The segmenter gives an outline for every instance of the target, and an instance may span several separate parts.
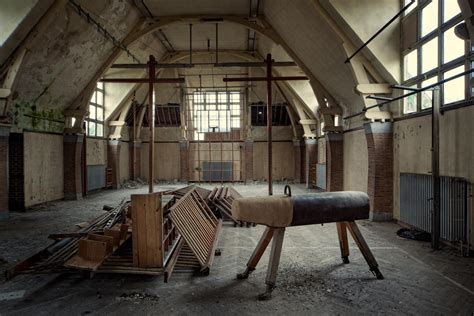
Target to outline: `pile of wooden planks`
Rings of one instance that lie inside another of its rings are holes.
[[[170,217],[179,232],[183,237],[187,245],[194,255],[199,263],[201,272],[208,274],[213,261],[218,239],[222,226],[222,220],[217,218],[207,204],[207,203],[200,194],[199,191],[193,188],[181,198],[170,209]]]
[[[130,203],[122,201],[117,207],[87,223],[81,224],[82,227],[72,232],[51,235],[48,237],[57,240],[49,246],[39,252],[17,264],[5,272],[6,279],[10,279],[20,273],[30,273],[37,272],[44,273],[64,270],[64,263],[76,255],[79,249],[79,244],[81,239],[86,237],[92,233],[96,234],[101,233],[105,230],[109,229],[118,223],[123,223],[126,218],[126,212]]]

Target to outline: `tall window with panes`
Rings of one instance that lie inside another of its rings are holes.
[[[455,35],[455,27],[463,21],[460,9],[456,0],[417,0],[405,14],[405,18],[410,15],[418,21],[412,25],[417,25],[416,33],[416,41],[414,45],[402,52],[403,68],[403,85],[416,88],[426,87],[439,81],[453,76],[474,67],[473,58],[473,49],[468,43]],[[472,85],[472,75],[467,78],[461,77],[441,85],[441,105],[449,105],[463,102],[473,97],[473,90],[465,88]],[[427,91],[404,98],[403,109],[403,114],[409,114],[431,108],[432,104],[432,99],[431,91]],[[412,1],[405,0],[405,5]]]
[[[104,83],[98,82],[89,104],[89,115],[86,121],[86,131],[88,136],[95,137],[104,137],[104,112],[105,90]]]

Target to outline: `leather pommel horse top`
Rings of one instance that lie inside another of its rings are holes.
[[[367,194],[363,192],[353,191],[341,191],[339,192],[331,192],[315,193],[295,196],[291,197],[287,196],[273,196],[241,198],[234,200],[232,207],[232,214],[238,220],[260,224],[272,227],[282,227],[317,224],[346,221],[351,221],[369,218],[369,199]]]

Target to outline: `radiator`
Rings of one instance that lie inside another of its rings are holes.
[[[440,176],[441,184],[440,226],[440,235],[441,239],[452,242],[460,241],[467,242],[469,204],[468,183],[465,179]],[[432,177],[428,175],[408,173],[400,173],[400,219],[401,221],[414,227],[431,233],[432,203]]]
[[[203,181],[210,181],[208,182],[216,181],[221,182],[219,181],[224,181],[228,182],[232,181],[232,161],[203,161],[202,164],[203,175],[202,177]]]

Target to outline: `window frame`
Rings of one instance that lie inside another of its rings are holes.
[[[401,64],[402,86],[414,86],[420,88],[422,87],[422,82],[435,76],[439,82],[446,72],[451,70],[460,66],[464,66],[466,70],[474,68],[474,46],[472,49],[466,40],[464,44],[464,55],[443,64],[444,33],[464,20],[461,12],[450,19],[444,22],[444,4],[445,0],[419,0],[417,6],[406,15],[413,14],[417,14],[417,42],[411,47],[401,52]],[[421,36],[422,24],[422,12],[425,7],[429,5],[433,1],[438,1],[438,27],[424,36]],[[438,43],[437,51],[438,53],[437,60],[438,66],[423,73],[422,70],[423,63],[422,56],[422,46],[437,37]],[[470,76],[465,76],[465,99],[458,101],[444,104],[444,85],[441,85],[440,97],[441,99],[441,106],[450,106],[468,102],[474,98],[474,89],[471,88],[471,80]],[[407,80],[404,79],[405,69],[405,56],[412,52],[413,50],[417,50],[417,75]],[[403,116],[425,111],[430,111],[431,107],[422,109],[422,93],[418,93],[416,97],[417,111],[408,113],[404,113],[404,102],[401,103],[401,115]]]
[[[105,83],[97,82],[97,83],[90,101],[89,102],[89,112],[92,106],[95,110],[95,118],[91,118],[91,114],[90,112],[85,120],[86,122],[86,133],[87,137],[105,139],[105,129]],[[98,92],[102,94],[102,104],[97,103],[97,98]],[[102,109],[102,120],[98,119],[97,114],[97,109]],[[102,135],[97,136],[98,127],[100,124],[102,127]],[[95,126],[95,133],[93,134],[90,133],[90,126],[91,124]]]

